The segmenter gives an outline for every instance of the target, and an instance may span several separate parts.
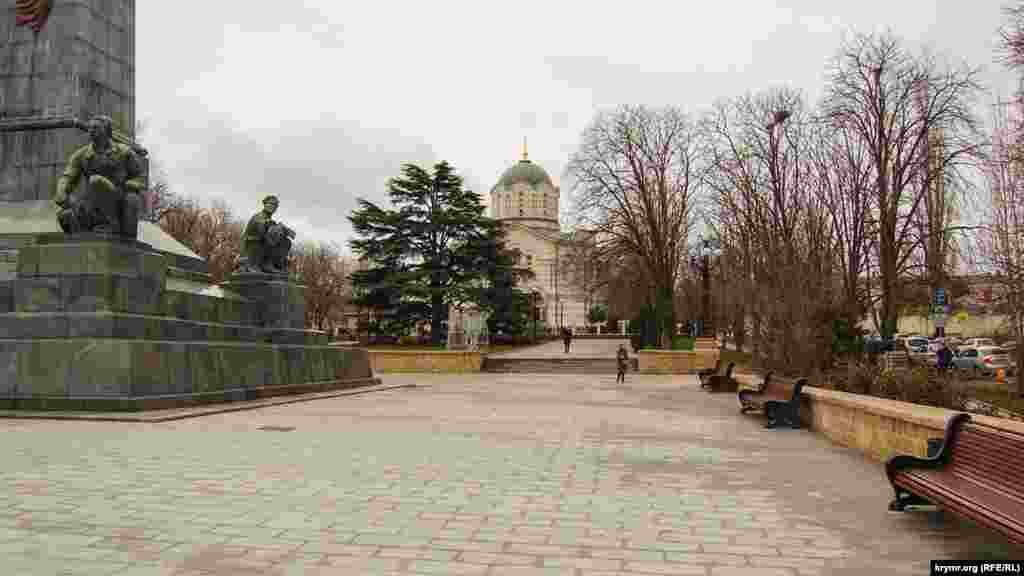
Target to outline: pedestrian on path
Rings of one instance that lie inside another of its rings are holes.
[[[943,341],[941,346],[937,353],[937,367],[939,371],[945,373],[952,367],[953,359],[953,354],[947,343]]]
[[[571,344],[572,337],[572,333],[570,329],[566,327],[562,329],[563,334],[563,338],[565,349],[565,353],[569,353]]]
[[[623,382],[628,365],[628,352],[624,344],[620,344],[617,354],[617,378],[616,383]]]

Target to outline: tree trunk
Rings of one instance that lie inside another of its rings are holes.
[[[432,346],[437,347],[441,345],[443,314],[443,308],[444,302],[439,279],[435,276],[435,280],[432,281],[431,314],[431,340]]]
[[[1022,330],[1022,314],[1018,306],[1015,315],[1015,324],[1014,331],[1017,343],[1015,352],[1017,361],[1014,379],[1015,384],[1013,388],[1013,394],[1018,398],[1024,396],[1024,386],[1022,383],[1020,371],[1024,364],[1024,335],[1024,330]]]
[[[745,311],[742,306],[739,307],[733,320],[732,330],[734,343],[737,350],[742,352],[745,344]]]

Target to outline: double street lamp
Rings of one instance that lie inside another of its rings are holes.
[[[693,259],[693,263],[700,271],[702,279],[702,299],[700,325],[700,337],[714,337],[715,333],[711,308],[710,258],[719,252],[719,244],[714,239],[701,237],[699,241],[700,257]]]

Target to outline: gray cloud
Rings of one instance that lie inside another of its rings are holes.
[[[597,109],[629,103],[676,104],[696,113],[722,98],[781,84],[798,87],[814,100],[823,88],[826,63],[847,31],[891,28],[909,43],[926,43],[988,69],[983,81],[1006,97],[1015,87],[1014,75],[992,64],[1002,0],[959,2],[865,0],[855,3],[828,3],[794,0],[774,2],[727,0],[671,3],[635,0],[626,10],[574,3],[525,0],[497,11],[488,3],[340,3],[327,0],[260,2],[182,0],[140,3],[137,10],[137,111],[149,124],[144,140],[161,162],[175,191],[207,199],[222,198],[241,215],[256,210],[260,196],[270,191],[282,196],[281,218],[299,223],[301,234],[345,244],[350,231],[346,219],[357,195],[384,201],[384,184],[406,160],[426,164],[445,158],[455,166],[470,187],[485,197],[500,174],[517,160],[524,135],[528,138],[530,156],[558,181],[582,131]],[[568,206],[568,190],[563,186],[563,207]]]

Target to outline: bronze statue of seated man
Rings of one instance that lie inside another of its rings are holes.
[[[142,204],[141,195],[145,187],[145,176],[140,160],[130,146],[113,141],[113,121],[107,116],[94,116],[89,120],[88,129],[91,142],[76,150],[69,159],[64,172],[58,182],[55,203],[59,206],[58,222],[65,233],[94,232],[116,235],[133,239],[137,238],[139,215]],[[76,196],[75,192],[84,177],[87,185],[82,194]]]
[[[243,251],[239,271],[244,272],[258,272],[279,274],[288,273],[288,258],[296,232],[271,218],[279,206],[279,199],[272,195],[263,199],[264,208],[250,219],[243,233]]]

